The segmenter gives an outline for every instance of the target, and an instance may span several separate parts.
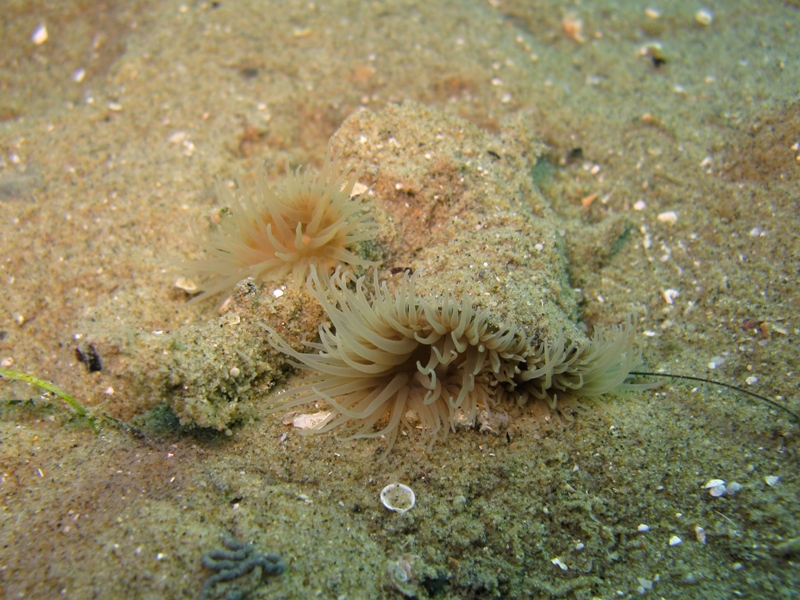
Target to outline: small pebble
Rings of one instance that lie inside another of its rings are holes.
[[[637,528],[637,531],[641,533],[647,532],[650,531],[650,527],[648,525],[644,524],[640,524]]]
[[[673,535],[669,540],[669,545],[672,546],[676,546],[681,544],[683,540],[679,537],[675,535]]]
[[[781,478],[777,476],[766,476],[764,479],[768,486],[774,486],[779,482]]]

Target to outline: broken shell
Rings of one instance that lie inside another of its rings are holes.
[[[318,429],[322,424],[331,414],[329,411],[321,411],[316,413],[293,415],[289,423],[296,428],[301,429]]]
[[[188,278],[184,277],[180,277],[175,281],[174,286],[188,293],[193,293],[197,291],[198,287],[196,283],[192,280]]]
[[[726,492],[726,488],[725,481],[720,479],[712,479],[707,482],[704,486],[705,489],[708,489],[709,493],[712,497],[719,497],[723,496]]]
[[[411,488],[402,484],[389,484],[381,491],[380,496],[383,505],[388,509],[397,512],[401,514],[406,512],[415,506],[415,494]]]

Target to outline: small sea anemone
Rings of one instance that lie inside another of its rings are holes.
[[[314,268],[308,280],[309,291],[324,308],[333,326],[320,326],[320,343],[305,342],[317,352],[299,353],[269,327],[271,345],[291,357],[290,364],[317,372],[312,379],[278,396],[276,411],[324,400],[331,411],[308,432],[316,433],[339,429],[345,431],[345,439],[388,436],[387,454],[394,444],[400,425],[410,429],[417,418],[431,443],[443,437],[459,423],[474,424],[479,411],[488,411],[502,401],[546,403],[544,409],[559,410],[558,400],[597,396],[618,389],[640,389],[638,385],[624,383],[629,372],[639,363],[640,355],[633,347],[634,331],[632,321],[604,332],[581,344],[567,340],[562,333],[551,343],[534,343],[516,326],[490,327],[488,311],[476,311],[469,301],[458,302],[450,295],[419,297],[415,291],[415,276],[404,275],[395,293],[375,279],[374,292],[368,296],[363,276],[354,281],[354,290],[347,286],[354,278],[338,269],[323,286]]]
[[[337,156],[332,158],[329,150],[322,168],[316,176],[299,168],[294,171],[288,170],[284,181],[273,192],[263,171],[258,176],[255,191],[255,200],[218,182],[216,187],[219,200],[230,209],[223,214],[220,223],[205,236],[195,234],[195,240],[209,255],[205,258],[184,266],[187,273],[205,278],[198,300],[229,289],[244,278],[252,277],[257,281],[281,279],[292,273],[296,285],[302,285],[312,268],[321,273],[330,274],[338,265],[367,266],[374,264],[354,253],[352,249],[356,243],[374,238],[376,230],[367,220],[362,204],[366,194],[352,195],[361,171],[347,170],[340,176]]]
[[[272,345],[292,358],[295,366],[317,371],[315,378],[279,396],[278,400],[293,398],[273,410],[290,408],[324,399],[332,412],[309,432],[323,432],[338,428],[345,432],[345,439],[388,436],[387,454],[393,445],[400,425],[411,428],[410,416],[415,415],[431,442],[443,437],[463,418],[472,424],[481,410],[489,410],[494,401],[494,390],[498,382],[510,383],[521,362],[527,339],[514,327],[492,328],[488,322],[488,311],[476,311],[468,301],[458,302],[449,295],[420,297],[416,294],[414,276],[404,275],[396,292],[391,293],[385,283],[375,282],[375,290],[369,297],[362,277],[355,281],[354,289],[347,288],[351,277],[337,270],[325,287],[314,269],[309,280],[309,292],[321,303],[334,327],[320,326],[320,343],[306,343],[319,352],[300,354],[268,327]],[[383,421],[378,431],[374,426]]]

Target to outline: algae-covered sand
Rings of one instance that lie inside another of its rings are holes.
[[[54,398],[41,399],[33,388],[3,379],[0,581],[6,597],[197,597],[209,573],[199,559],[227,534],[283,557],[286,572],[260,581],[254,572],[234,582],[252,598],[731,597],[791,598],[798,583],[797,553],[784,545],[798,536],[797,426],[785,413],[727,390],[669,382],[657,390],[613,395],[567,425],[521,409],[486,430],[460,429],[429,449],[412,430],[381,463],[382,440],[337,441],[332,435],[300,436],[264,409],[274,388],[298,383],[257,322],[279,322],[298,338],[325,319],[303,289],[239,285],[225,315],[211,302],[188,304],[174,265],[200,255],[188,232],[216,208],[215,180],[252,184],[260,167],[276,181],[289,165],[321,165],[329,136],[346,163],[365,168],[362,183],[374,186],[367,205],[380,230],[370,256],[381,261],[381,277],[412,267],[423,291],[456,290],[501,319],[548,331],[553,319],[579,336],[633,317],[648,369],[714,377],[762,393],[797,412],[799,134],[797,5],[671,3],[646,7],[629,3],[490,2],[486,3],[131,3],[88,10],[80,3],[10,3],[4,10],[0,79],[3,306],[0,346],[3,365],[53,381],[100,415],[98,433]],[[380,504],[380,489],[397,480],[414,488],[418,504],[400,516]],[[714,478],[742,488],[716,498],[703,486]],[[43,23],[48,39],[37,45],[30,36]],[[695,19],[701,7],[715,15],[707,26]]]

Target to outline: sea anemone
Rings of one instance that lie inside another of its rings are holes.
[[[269,328],[271,345],[293,358],[294,366],[316,370],[315,378],[279,396],[277,411],[325,399],[331,412],[312,432],[342,429],[346,439],[388,436],[387,454],[393,445],[400,425],[411,428],[410,416],[415,415],[431,442],[444,437],[460,418],[473,423],[479,411],[491,409],[496,382],[511,382],[525,346],[525,337],[514,327],[495,328],[488,324],[488,311],[476,311],[468,301],[459,302],[449,295],[420,297],[415,293],[415,276],[404,275],[396,292],[391,293],[385,284],[375,280],[374,292],[368,296],[363,276],[355,281],[353,290],[347,286],[352,276],[337,270],[325,287],[313,269],[309,281],[309,290],[325,310],[333,326],[320,326],[320,343],[306,343],[319,352],[301,354]],[[374,425],[384,421],[383,426],[376,431]]]
[[[520,405],[544,400],[548,410],[558,409],[557,398],[595,396],[626,387],[624,380],[640,359],[633,347],[633,322],[598,334],[585,343],[568,342],[562,334],[551,343],[535,343],[516,326],[491,327],[487,310],[476,310],[468,300],[459,302],[449,294],[419,297],[415,291],[415,276],[404,275],[394,293],[375,278],[373,294],[367,292],[364,277],[356,279],[338,269],[324,285],[313,268],[307,284],[310,292],[323,307],[333,326],[323,325],[319,329],[320,342],[305,342],[317,352],[300,353],[267,326],[272,346],[291,357],[291,365],[316,371],[310,380],[277,396],[273,412],[324,400],[331,411],[306,432],[317,433],[338,429],[344,432],[343,439],[388,437],[385,457],[394,445],[400,426],[410,429],[417,420],[431,443],[442,438],[459,423],[474,424],[478,414],[510,399]]]
[[[329,274],[339,265],[368,266],[374,263],[358,256],[353,250],[355,243],[373,239],[376,231],[361,208],[366,194],[352,194],[361,172],[348,170],[339,175],[338,157],[331,158],[330,148],[321,170],[315,175],[306,170],[288,170],[284,181],[273,191],[263,171],[259,173],[255,189],[255,201],[239,191],[234,192],[218,181],[216,188],[219,199],[229,210],[222,214],[221,222],[204,237],[195,233],[195,241],[208,253],[206,258],[185,265],[185,272],[207,279],[200,285],[202,292],[196,299],[205,298],[231,288],[244,278],[252,277],[257,281],[282,279],[291,272],[296,285],[302,285],[312,268],[321,273]]]

